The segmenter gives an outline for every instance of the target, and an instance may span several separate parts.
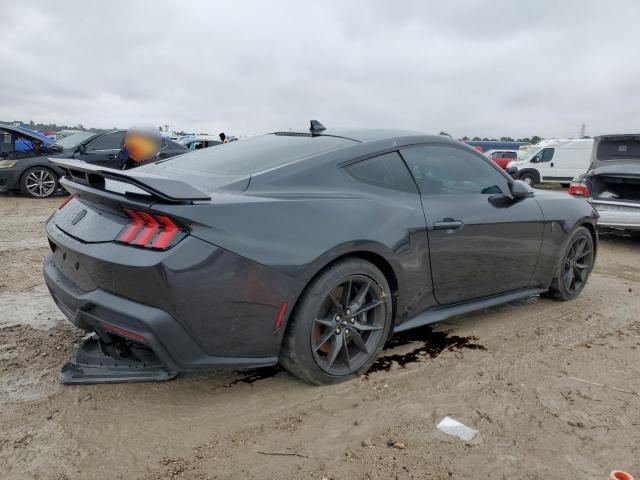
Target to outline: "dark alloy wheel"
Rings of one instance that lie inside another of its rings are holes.
[[[595,258],[594,244],[590,233],[585,227],[581,227],[574,232],[567,245],[559,270],[558,274],[552,283],[549,293],[551,297],[561,300],[569,300],[575,298],[580,294],[586,283],[589,275],[592,271]]]
[[[21,186],[22,192],[30,196],[38,198],[45,198],[51,196],[57,191],[58,185],[58,179],[55,173],[50,169],[42,167],[35,167],[26,171],[22,177]]]
[[[320,274],[306,289],[292,315],[283,346],[281,362],[291,373],[311,383],[318,384],[328,384],[343,381],[366,372],[374,361],[386,341],[391,325],[392,304],[387,279],[374,265],[364,260],[354,258],[341,261]]]
[[[346,278],[328,293],[314,321],[314,327],[311,332],[311,346],[315,360],[322,370],[331,375],[345,375],[357,370],[370,359],[371,353],[379,345],[385,326],[385,314],[386,304],[381,298],[381,289],[371,278],[360,275],[353,275]]]

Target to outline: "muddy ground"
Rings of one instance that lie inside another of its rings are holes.
[[[434,328],[442,334],[425,329],[398,340],[383,355],[379,365],[393,364],[388,372],[382,369],[362,379],[330,387],[310,387],[287,374],[269,369],[252,374],[232,372],[182,376],[167,383],[63,387],[59,382],[59,371],[82,336],[67,323],[47,295],[41,276],[41,261],[47,250],[42,224],[62,199],[40,200],[4,196],[0,198],[0,479],[234,479],[343,479],[558,478],[605,479],[612,468],[620,468],[640,476],[640,394],[640,370],[640,244],[624,237],[602,236],[596,269],[580,299],[567,303],[535,298],[447,321]],[[434,427],[447,414],[481,432],[470,444],[448,436]],[[396,360],[418,358],[401,367]],[[606,385],[593,385],[573,378]]]

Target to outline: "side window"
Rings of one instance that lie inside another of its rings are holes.
[[[554,148],[545,148],[542,153],[542,157],[541,161],[544,162],[548,162],[552,160],[554,155]]]
[[[479,156],[459,148],[435,145],[431,145],[404,149],[401,152],[417,182],[423,195],[454,194],[509,194],[509,181],[488,162]]]
[[[15,153],[17,156],[24,157],[35,156],[43,154],[44,150],[40,141],[31,139],[26,137],[14,136],[15,142]]]
[[[364,160],[348,166],[344,169],[355,179],[362,182],[380,187],[411,193],[418,193],[416,186],[400,155],[396,152],[392,152]]]
[[[503,154],[502,158],[516,159],[517,157],[517,152],[509,151],[507,152],[503,152]]]
[[[105,134],[90,142],[87,146],[87,151],[104,150],[114,150],[119,149],[123,146],[124,138],[126,132],[117,132],[109,133]]]

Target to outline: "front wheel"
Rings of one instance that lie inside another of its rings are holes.
[[[548,296],[558,300],[571,300],[579,296],[585,285],[593,267],[595,257],[594,252],[594,244],[593,239],[589,231],[584,227],[580,227],[572,234],[566,247],[555,277],[548,292]]]
[[[34,167],[27,170],[23,175],[21,181],[21,191],[25,194],[37,198],[46,198],[51,196],[58,190],[58,177],[53,171],[45,167]]]
[[[353,378],[367,372],[384,345],[391,327],[392,305],[387,279],[372,263],[359,259],[348,259],[335,264],[324,272],[308,286],[293,314],[284,342],[281,358],[282,365],[293,374],[310,383],[319,385],[337,383]]]
[[[521,175],[519,179],[523,181],[528,184],[528,185],[533,187],[534,186],[538,183],[538,179],[535,174],[531,173],[525,173]]]

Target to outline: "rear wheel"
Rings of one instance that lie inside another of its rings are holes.
[[[34,167],[27,170],[23,175],[21,181],[21,192],[32,197],[41,198],[46,198],[51,196],[58,190],[58,177],[53,171],[45,167]]]
[[[584,227],[580,227],[572,235],[566,247],[555,277],[548,292],[548,296],[560,300],[570,300],[576,298],[582,291],[593,268],[594,258],[594,244],[590,232]]]
[[[349,259],[337,263],[324,272],[307,287],[293,315],[285,338],[281,360],[282,365],[293,374],[308,382],[319,385],[336,383],[350,379],[364,373],[369,369],[384,345],[391,326],[392,306],[387,279],[372,263],[359,259]]]

